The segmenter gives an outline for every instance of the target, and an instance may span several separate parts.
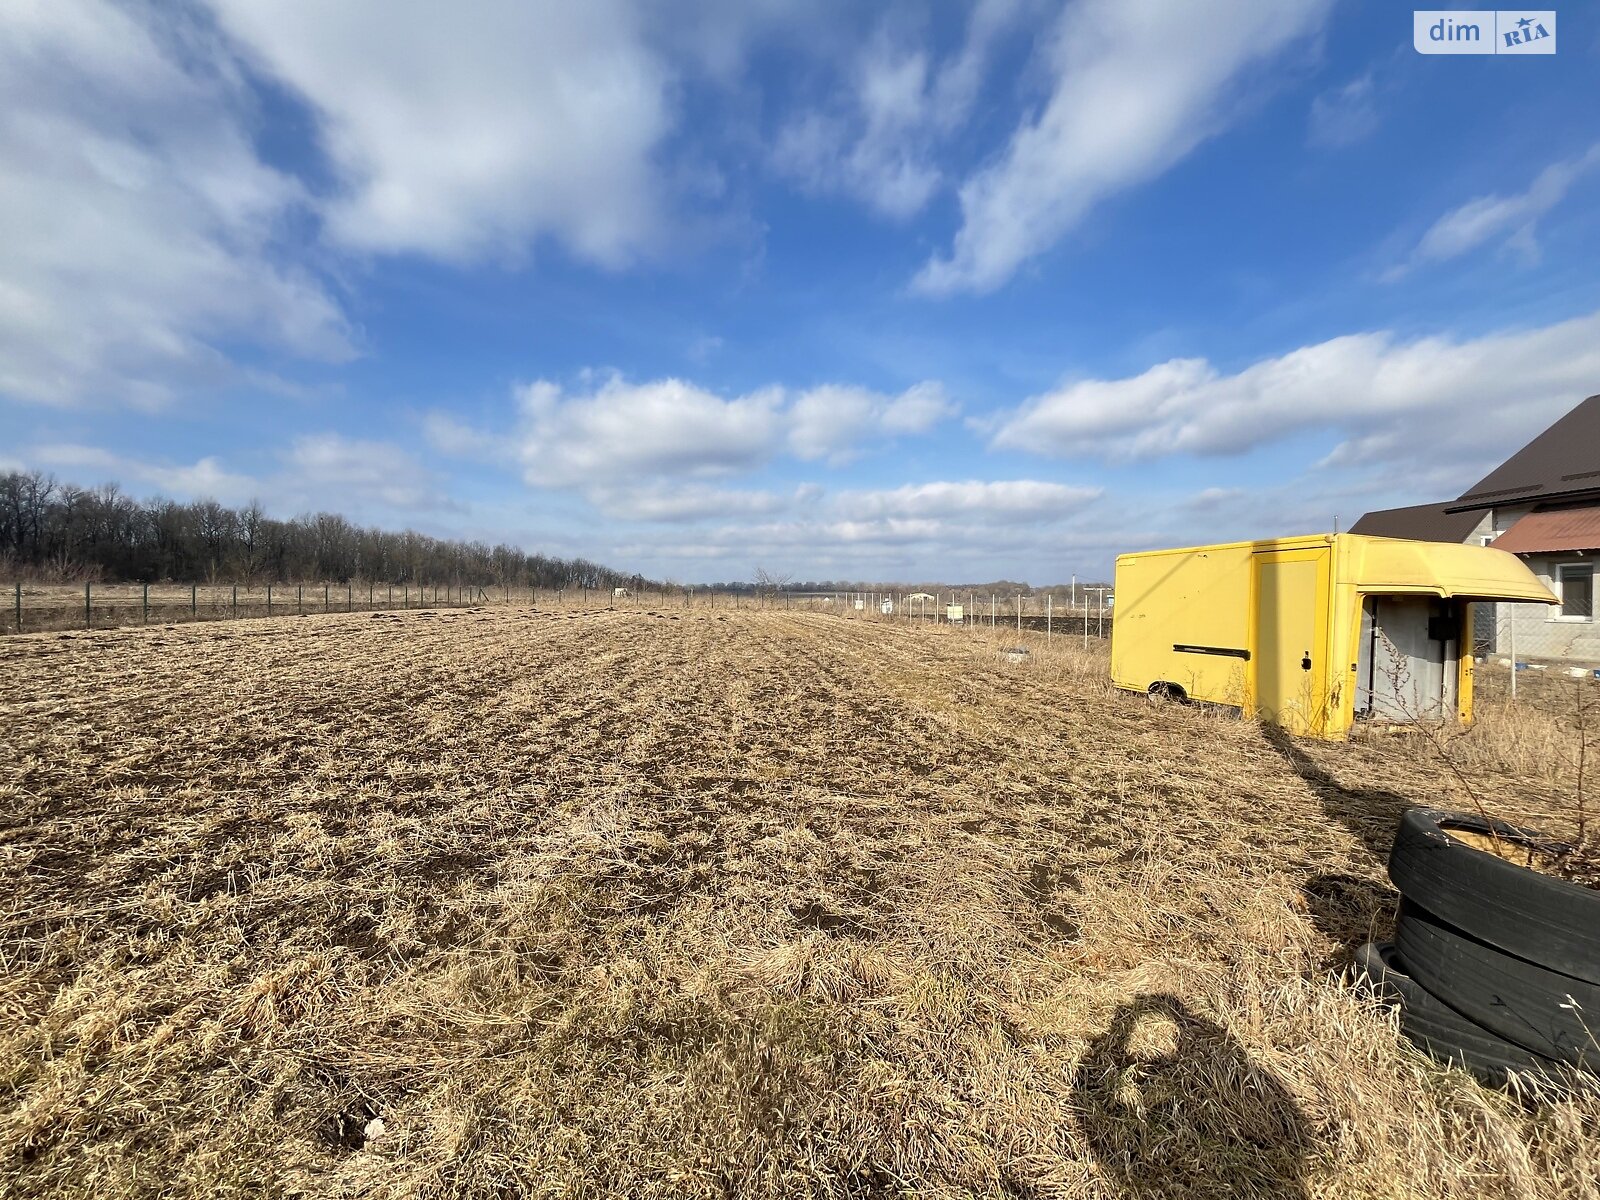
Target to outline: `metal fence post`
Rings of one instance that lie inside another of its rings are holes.
[[[1508,646],[1510,662],[1510,695],[1513,700],[1517,699],[1518,675],[1518,667],[1515,643],[1515,635],[1517,620],[1516,605],[1507,603],[1506,607],[1509,613],[1508,630]]]
[[[197,617],[197,585],[192,583],[191,586],[191,618],[194,619]]]
[[[92,628],[91,591],[91,583],[86,580],[84,593],[85,599],[85,629]]]
[[[1017,631],[1020,638],[1022,630],[1022,611],[1021,596],[1019,592],[1016,596],[1016,609]]]
[[[237,619],[238,612],[237,591],[237,584],[232,586],[231,615],[233,619]]]
[[[266,604],[268,618],[272,613],[272,585],[269,583],[266,587]]]
[[[303,615],[303,584],[297,584],[297,615]]]
[[[22,602],[22,586],[19,580],[14,586],[14,594],[16,629],[19,634],[22,632],[23,625]]]
[[[1047,647],[1050,645],[1053,634],[1053,593],[1047,596]]]
[[[329,611],[330,585],[325,582],[324,589],[324,612]]]

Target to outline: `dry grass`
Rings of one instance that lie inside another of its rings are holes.
[[[1449,782],[1402,742],[1333,746],[1294,742],[1206,711],[1152,707],[1106,688],[1103,653],[1060,642],[1011,664],[988,634],[779,613],[534,613],[506,610],[285,620],[14,639],[1,645],[0,859],[13,886],[0,913],[0,1191],[7,1195],[672,1196],[1600,1196],[1600,1100],[1523,1105],[1426,1062],[1397,1039],[1392,1019],[1337,982],[1349,947],[1388,927],[1392,906],[1381,857],[1403,804],[1448,800]],[[1511,815],[1561,831],[1545,781],[1506,777],[1497,786]]]
[[[722,595],[651,592],[613,599],[611,589],[509,587],[327,582],[257,584],[93,583],[87,585],[35,582],[0,585],[0,635],[282,616],[470,607],[480,604],[563,608],[576,611],[614,607],[630,609],[658,608],[668,604],[674,611],[691,602],[701,607],[755,606],[757,599]]]
[[[1543,779],[1571,793],[1578,755],[1578,707],[1582,705],[1588,720],[1589,755],[1595,756],[1600,715],[1600,683],[1529,671],[1515,699],[1509,694],[1509,671],[1480,664],[1477,669],[1478,692],[1474,707],[1475,725],[1467,735],[1454,740],[1450,750],[1467,772],[1488,772]]]

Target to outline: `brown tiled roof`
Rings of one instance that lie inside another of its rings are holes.
[[[1461,496],[1454,505],[1489,506],[1600,489],[1600,394],[1584,400]]]
[[[1474,511],[1446,512],[1447,502],[1368,512],[1356,521],[1349,531],[1354,534],[1462,544],[1479,523],[1482,513]]]
[[[1600,504],[1556,509],[1539,509],[1524,516],[1493,542],[1493,547],[1520,554],[1600,549]]]

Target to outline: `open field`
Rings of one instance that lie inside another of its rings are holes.
[[[1433,1065],[1397,1040],[1392,1018],[1337,981],[1350,947],[1387,930],[1393,902],[1382,860],[1404,805],[1454,802],[1453,783],[1410,738],[1303,744],[1202,709],[1155,708],[1107,688],[1104,651],[1071,643],[1011,664],[988,633],[771,611],[555,611],[494,607],[19,636],[0,649],[0,1127],[0,1195],[680,1196],[1337,1197],[1600,1197],[1600,1099],[1523,1104]],[[1565,833],[1562,770],[1524,770],[1527,755],[1467,743],[1504,814]],[[1547,720],[1528,727],[1529,746],[1562,734]]]
[[[526,606],[555,605],[574,608],[601,607],[611,604],[611,589],[570,589],[565,593],[551,589],[405,584],[391,585],[365,581],[262,584],[112,583],[12,583],[5,586],[6,610],[0,632],[19,633],[281,616],[440,608],[463,608],[479,603]]]
[[[1084,602],[1075,610],[1037,595],[1002,596],[967,591],[941,593],[935,601],[907,602],[899,592],[724,592],[668,585],[635,590],[616,598],[610,588],[389,584],[368,581],[257,584],[119,583],[52,583],[32,581],[4,584],[5,611],[0,616],[0,635],[282,616],[485,606],[526,607],[577,610],[609,608],[643,611],[774,609],[840,613],[852,619],[942,623],[947,601],[964,604],[967,625],[1083,635],[1109,637],[1110,614]],[[877,604],[883,599],[893,600],[893,614],[882,614]]]

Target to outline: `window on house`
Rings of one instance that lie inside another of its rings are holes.
[[[1558,566],[1557,573],[1561,601],[1560,616],[1569,619],[1592,620],[1594,613],[1594,601],[1593,590],[1594,568],[1589,563]]]

